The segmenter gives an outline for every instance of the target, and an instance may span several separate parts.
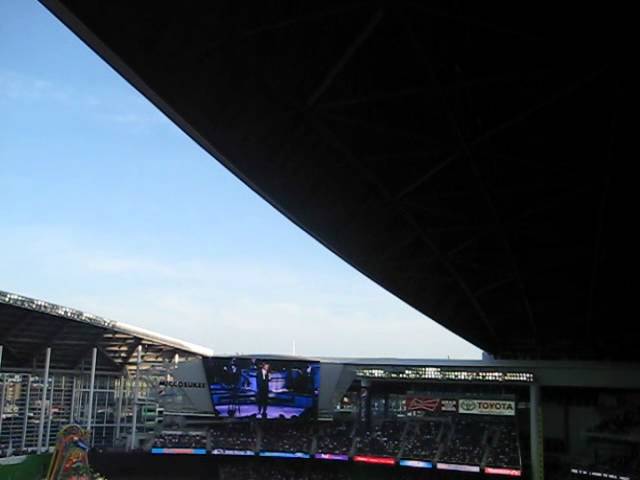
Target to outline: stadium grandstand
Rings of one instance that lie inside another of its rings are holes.
[[[75,423],[90,430],[91,461],[111,478],[144,478],[143,473],[156,468],[182,475],[206,471],[210,478],[310,479],[319,478],[450,478],[463,475],[528,477],[531,470],[533,440],[544,443],[550,479],[602,474],[605,478],[636,479],[640,425],[640,380],[629,384],[635,365],[582,362],[549,362],[492,360],[472,361],[360,358],[305,358],[262,354],[230,357],[215,356],[211,350],[73,309],[0,291],[0,373],[0,454],[5,461],[51,451],[60,428]],[[263,412],[261,411],[260,372],[269,374]],[[565,474],[553,477],[554,467]]]
[[[617,213],[631,202],[621,197],[632,190],[618,185],[629,170],[631,153],[619,134],[629,122],[629,57],[625,9],[609,5],[564,5],[525,7],[520,3],[383,1],[369,2],[254,2],[249,9],[240,2],[211,1],[187,7],[159,3],[40,0],[62,22],[208,152],[279,211],[352,266],[419,311],[488,353],[484,361],[449,361],[422,359],[287,358],[268,355],[219,357],[180,342],[23,297],[4,295],[0,307],[3,385],[2,448],[5,453],[46,448],[58,415],[91,427],[94,465],[114,478],[331,479],[521,477],[534,480],[637,479],[639,470],[640,331],[629,327],[631,296],[620,294],[618,267],[625,264]],[[45,408],[51,395],[66,407]]]

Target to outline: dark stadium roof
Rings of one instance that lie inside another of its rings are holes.
[[[627,61],[621,8],[605,5],[593,7],[554,4],[552,9],[519,3],[383,1],[367,2],[237,2],[167,3],[42,0],[44,4],[101,56],[223,164],[279,210],[346,261],[397,296],[471,342],[501,358],[637,359],[640,330],[625,330],[626,316],[617,316],[611,308],[620,303],[607,279],[612,276],[612,214],[620,204],[614,175],[621,175],[619,136]]]
[[[52,346],[51,368],[66,370],[80,369],[90,364],[92,349],[98,347],[97,365],[100,371],[122,372],[135,366],[137,346],[141,345],[145,368],[171,361],[177,352],[184,358],[201,355],[208,356],[213,354],[212,350],[168,337],[135,327],[70,308],[6,292],[0,290],[0,343],[3,347],[2,366],[3,370],[41,368],[44,363],[45,349]]]

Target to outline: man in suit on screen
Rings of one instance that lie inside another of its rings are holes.
[[[257,396],[256,401],[258,408],[258,417],[267,418],[267,413],[269,393],[270,367],[268,363],[262,362],[256,374]]]

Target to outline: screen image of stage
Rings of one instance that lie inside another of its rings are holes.
[[[205,372],[210,391],[214,413],[222,417],[244,418],[253,416],[266,419],[306,417],[313,418],[317,415],[317,406],[319,383],[319,363],[297,360],[290,360],[231,357],[211,357],[203,360]]]

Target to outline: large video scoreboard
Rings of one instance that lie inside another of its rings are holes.
[[[317,417],[320,367],[319,362],[310,362],[298,360],[287,360],[235,357],[213,357],[202,360],[212,403],[214,414],[223,417],[244,418],[253,416],[265,419],[313,418]]]

